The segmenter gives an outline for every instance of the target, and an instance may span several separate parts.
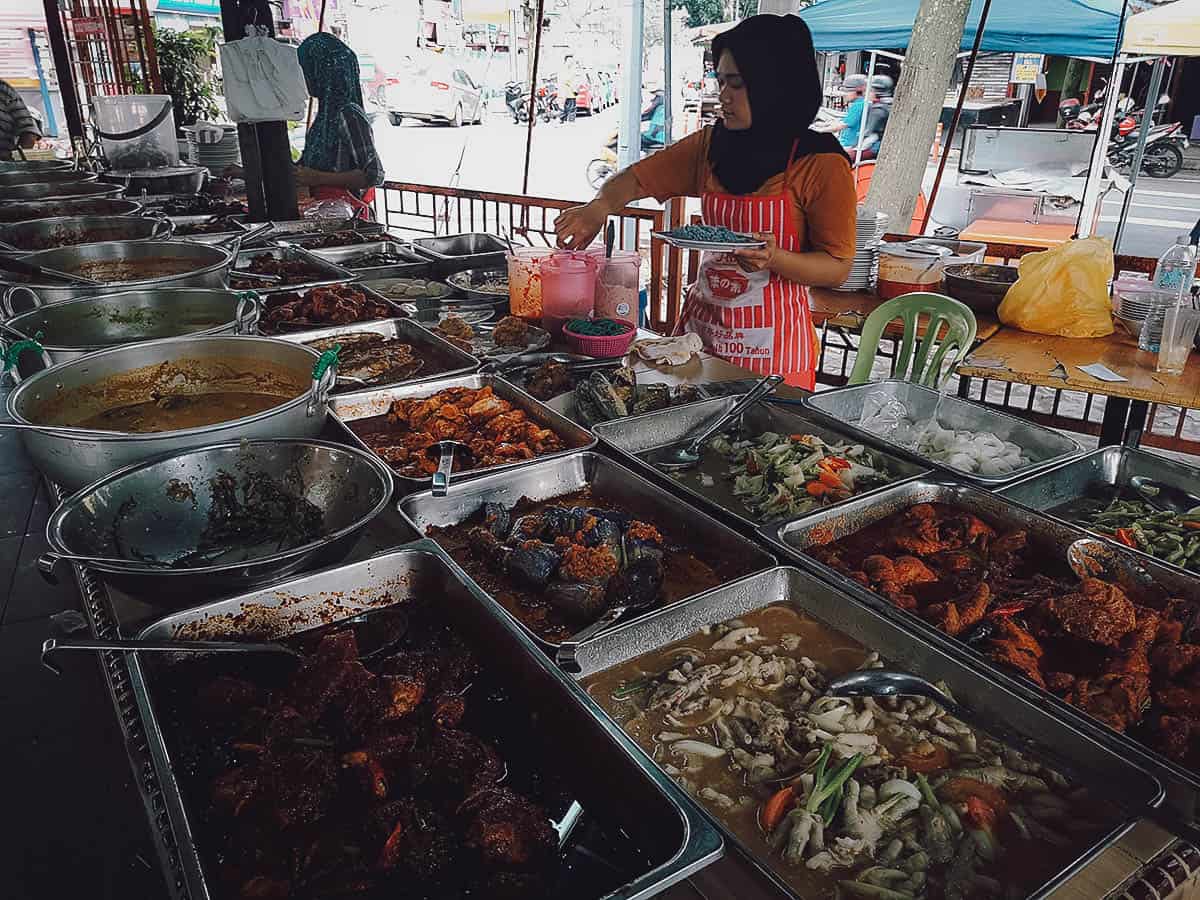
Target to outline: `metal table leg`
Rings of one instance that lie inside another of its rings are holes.
[[[1147,420],[1149,404],[1145,401],[1136,400],[1131,403],[1122,441],[1124,445],[1134,448],[1139,447]]]
[[[1100,435],[1100,447],[1120,444],[1124,441],[1126,429],[1126,422],[1129,416],[1130,406],[1130,400],[1122,398],[1107,397],[1106,400]]]

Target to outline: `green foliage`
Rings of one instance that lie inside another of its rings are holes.
[[[727,21],[729,17],[730,5],[728,0],[672,0],[672,5],[676,8],[685,8],[688,15],[686,25],[691,28]],[[738,7],[738,19],[758,14],[758,0],[736,0]]]
[[[198,120],[215,118],[219,112],[216,102],[216,93],[209,61],[214,56],[215,30],[183,31],[155,27],[154,32],[156,52],[164,91],[172,96],[176,127],[195,124]]]

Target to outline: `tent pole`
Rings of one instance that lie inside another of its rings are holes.
[[[877,51],[871,50],[870,55],[867,89],[864,93],[864,103],[860,121],[860,125],[855,154],[854,164],[858,165],[861,161],[861,156],[870,107],[871,81],[874,77],[877,57]]]
[[[1125,57],[1121,57],[1116,62],[1106,91],[1104,108],[1091,160],[1076,234],[1081,238],[1088,237],[1093,233],[1097,219],[1096,210],[1099,199],[1107,158],[1107,150],[1126,67]]]
[[[992,0],[985,0],[976,29],[976,33],[966,69],[948,131],[943,135],[943,146],[934,183],[927,201],[925,213],[922,221],[920,233],[924,234],[930,221],[953,141],[954,134],[958,126],[973,72],[978,56]]]
[[[664,52],[663,56],[664,64],[663,98],[664,116],[664,146],[668,146],[672,143],[673,123],[673,102],[672,29],[672,5],[668,0],[664,0],[663,4],[664,14]]]
[[[531,79],[530,86],[531,90],[529,104],[526,142],[523,171],[522,194],[528,194],[529,174],[533,131],[537,117],[537,81],[543,30],[544,0],[538,0],[536,12],[535,40],[533,53]],[[526,225],[523,220],[522,226]]]
[[[1119,253],[1121,239],[1132,202],[1149,132],[1153,127],[1153,117],[1161,89],[1163,72],[1167,58],[1161,56],[1156,59],[1152,72],[1146,103],[1143,111],[1137,146],[1132,164],[1129,187],[1125,195],[1114,238],[1114,252]]]

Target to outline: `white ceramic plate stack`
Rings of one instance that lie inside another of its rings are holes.
[[[857,211],[856,230],[856,251],[851,272],[847,279],[838,289],[846,291],[867,291],[872,289],[877,278],[879,253],[876,244],[885,232],[888,215],[860,206]]]
[[[219,177],[226,167],[233,165],[241,165],[240,148],[236,126],[223,126],[224,135],[218,143],[199,143],[194,128],[185,127],[183,131],[187,134],[189,162],[194,165],[207,167],[214,177]]]
[[[1139,336],[1143,324],[1147,319],[1151,320],[1151,340],[1157,340],[1161,335],[1163,319],[1166,310],[1176,302],[1176,297],[1169,292],[1156,291],[1149,287],[1145,289],[1118,289],[1112,299],[1115,316],[1135,338]]]

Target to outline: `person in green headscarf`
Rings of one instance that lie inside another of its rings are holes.
[[[304,149],[296,169],[296,183],[309,187],[313,196],[323,199],[345,198],[348,193],[353,201],[370,203],[376,186],[383,184],[384,172],[375,147],[371,125],[363,106],[357,57],[352,49],[330,33],[317,33],[304,40],[298,47],[298,57],[310,95],[318,101],[318,110],[307,132]]]

